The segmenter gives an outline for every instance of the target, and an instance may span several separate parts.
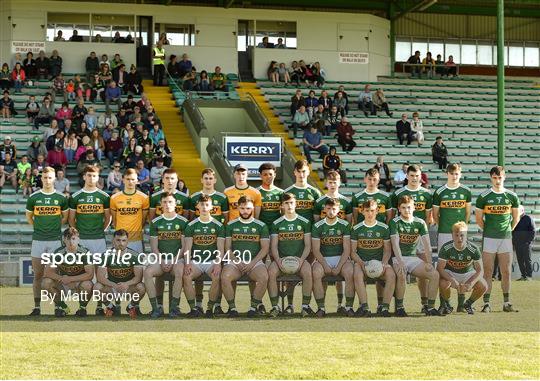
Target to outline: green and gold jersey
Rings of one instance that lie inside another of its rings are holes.
[[[134,278],[135,275],[134,268],[141,265],[138,258],[139,254],[128,248],[120,255],[118,255],[118,251],[114,250],[114,255],[106,257],[105,266],[107,270],[108,280],[115,283],[126,282]]]
[[[341,256],[344,250],[343,243],[344,239],[349,238],[351,233],[350,225],[348,221],[339,218],[331,224],[330,224],[325,217],[323,219],[314,224],[312,230],[312,239],[320,241],[320,250],[323,257]]]
[[[384,191],[378,190],[373,193],[368,193],[365,189],[353,195],[352,200],[352,207],[357,210],[358,214],[358,222],[361,222],[365,219],[362,213],[363,209],[362,205],[366,200],[374,199],[377,203],[378,207],[377,220],[385,224],[387,219],[387,211],[392,208],[390,195]]]
[[[352,214],[352,207],[351,200],[345,196],[340,194],[338,197],[340,204],[340,209],[338,214],[338,218],[342,219],[346,219],[348,215]],[[321,220],[326,217],[325,206],[326,201],[329,199],[329,195],[323,195],[316,200],[313,210],[313,214],[319,216]]]
[[[33,213],[33,232],[32,239],[39,241],[56,241],[61,239],[62,213],[68,210],[68,200],[64,195],[55,191],[51,193],[44,193],[41,189],[30,195],[26,203],[26,211]]]
[[[473,261],[480,261],[481,257],[479,248],[468,241],[464,249],[460,251],[456,249],[452,240],[443,245],[439,253],[438,258],[446,261],[445,269],[457,273],[463,274],[474,270]]]
[[[299,215],[296,215],[295,219],[289,220],[284,216],[281,217],[272,224],[271,234],[277,236],[278,240],[278,248],[279,256],[282,257],[290,256],[301,257],[305,247],[304,241],[305,235],[311,235],[311,222],[305,218]]]
[[[233,260],[233,256],[240,257],[242,261],[249,262],[255,258],[261,249],[260,240],[269,240],[269,231],[267,225],[261,221],[253,218],[247,221],[237,218],[228,223],[225,229],[225,237],[231,239],[231,248],[230,259]]]
[[[290,193],[296,196],[296,213],[306,219],[311,223],[313,223],[313,219],[314,209],[315,202],[321,195],[320,191],[310,185],[308,185],[304,188],[297,187],[296,185],[293,185],[284,190],[284,193]]]
[[[281,217],[281,197],[284,191],[278,187],[274,187],[270,190],[267,190],[260,186],[256,189],[261,193],[262,199],[262,204],[261,211],[259,216],[259,220],[263,222],[270,228],[274,221]]]
[[[172,254],[176,256],[182,248],[182,244],[181,239],[186,229],[188,222],[183,216],[177,214],[172,218],[168,219],[163,215],[158,216],[151,221],[150,228],[150,237],[158,238],[158,249],[161,254]]]
[[[75,252],[71,252],[64,246],[60,247],[55,250],[54,249],[55,259],[59,264],[57,266],[57,274],[64,276],[77,276],[85,273],[85,266],[89,265],[87,255],[81,255],[79,261],[79,258],[74,258],[73,255],[81,254],[85,254],[89,252],[88,249],[80,245],[78,245]],[[66,263],[68,259],[70,263]],[[75,261],[77,263],[71,263]],[[67,257],[69,253],[69,258]]]
[[[228,200],[226,196],[222,193],[215,191],[209,195],[212,200],[212,205],[211,216],[219,222],[223,224],[225,219],[223,213],[228,212],[229,208]],[[200,197],[203,193],[200,191],[193,194],[189,197],[189,210],[195,213],[197,217],[200,215],[197,204]]]
[[[76,227],[79,232],[80,238],[91,240],[105,238],[104,227],[105,211],[110,209],[110,196],[106,193],[99,189],[89,192],[82,189],[73,194],[69,199],[69,209],[75,211]]]
[[[387,225],[378,221],[374,225],[370,226],[366,225],[364,220],[353,227],[351,234],[352,245],[356,243],[356,252],[363,261],[376,260],[382,261],[384,253],[384,242],[390,240],[390,230]]]
[[[187,226],[184,234],[186,238],[192,238],[193,242],[191,250],[191,260],[195,262],[204,262],[215,259],[218,254],[218,246],[217,244],[218,238],[225,238],[225,229],[223,224],[214,218],[207,222],[202,222],[199,217],[189,223]]]
[[[182,216],[186,210],[187,212],[190,208],[190,200],[188,196],[182,192],[175,190],[174,195],[176,202],[176,213]],[[162,215],[161,200],[161,196],[164,192],[164,190],[160,190],[152,195],[150,199],[150,208],[156,208],[156,216]]]
[[[467,204],[471,203],[472,197],[471,190],[467,187],[461,185],[455,188],[451,188],[447,185],[443,185],[434,192],[433,197],[433,205],[439,207],[439,219],[438,232],[441,233],[452,234],[452,226],[459,221],[466,222],[466,208]]]
[[[389,227],[391,236],[399,235],[399,245],[402,256],[416,256],[416,249],[421,237],[428,234],[428,229],[426,223],[421,218],[415,217],[410,223],[398,216],[391,220]]]
[[[476,201],[476,208],[483,211],[484,217],[484,222],[483,237],[499,239],[507,238],[511,238],[512,208],[518,208],[520,204],[518,197],[515,193],[506,189],[499,193],[495,192],[492,188],[481,194]]]
[[[415,207],[414,216],[420,218],[425,221],[426,219],[426,210],[430,210],[432,207],[432,201],[433,199],[431,193],[425,188],[421,187],[417,190],[411,190],[405,186],[395,191],[391,196],[391,200],[392,206],[396,211],[399,215],[398,203],[400,198],[407,195],[413,198]]]

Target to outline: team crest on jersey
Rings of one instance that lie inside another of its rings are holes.
[[[367,234],[368,237],[372,237],[372,233],[370,230]]]
[[[419,231],[416,227],[414,230],[414,233],[418,233]]]
[[[251,229],[254,234],[256,232],[256,228],[253,228]]]
[[[99,197],[97,197],[96,200],[96,202],[100,203],[99,202],[101,201]]]
[[[180,229],[180,225],[176,224],[175,227],[176,230]]]
[[[469,260],[470,262],[471,258],[470,256],[469,256],[467,256],[467,260]]]
[[[213,200],[213,204],[216,205],[218,204],[218,200]]]
[[[380,237],[381,235],[378,231],[376,234],[376,237]]]
[[[57,205],[58,205],[58,200],[54,200],[54,204]]]
[[[342,233],[342,231],[338,229],[336,232],[336,235],[341,235]]]
[[[213,234],[217,231],[213,228],[211,230],[212,235]]]
[[[425,197],[424,199],[424,196],[420,196],[419,199],[422,201],[424,201]]]
[[[300,230],[302,229],[301,225],[297,225],[297,229]]]

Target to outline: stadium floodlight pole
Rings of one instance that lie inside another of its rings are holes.
[[[504,0],[498,0],[497,5],[497,96],[498,118],[497,116],[498,124],[498,165],[503,166],[505,161],[505,87],[504,44]]]

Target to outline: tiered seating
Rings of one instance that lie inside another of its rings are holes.
[[[365,170],[375,164],[376,156],[383,155],[391,170],[393,176],[403,162],[420,163],[428,175],[432,189],[445,183],[446,176],[431,159],[431,147],[437,135],[442,135],[449,150],[451,161],[460,162],[464,169],[463,182],[471,187],[475,198],[489,186],[489,169],[497,163],[497,106],[496,83],[493,78],[464,77],[457,80],[411,80],[407,78],[380,78],[379,82],[372,83],[372,89],[383,88],[394,115],[391,119],[383,113],[367,117],[357,107],[358,94],[367,82],[329,82],[324,86],[332,98],[339,85],[344,85],[349,98],[349,120],[355,129],[357,146],[353,152],[344,154],[334,138],[325,138],[326,143],[336,146],[346,166],[349,182],[342,192],[349,195],[363,187],[362,181]],[[507,188],[516,192],[529,212],[540,222],[540,176],[536,170],[540,164],[540,92],[531,80],[516,80],[508,79],[506,85],[506,148]],[[408,147],[399,145],[395,131],[395,123],[404,111],[410,117],[413,111],[419,111],[424,124],[425,144],[419,148],[415,142]],[[274,111],[287,128],[291,124],[290,110],[290,98],[294,95],[295,89],[274,86],[265,79],[257,82]],[[318,169],[322,178],[322,161],[314,156],[313,168]],[[301,131],[294,139],[299,146],[302,142]],[[473,223],[472,231],[479,230]],[[308,88],[302,92],[307,96]],[[318,97],[321,90],[315,90]],[[292,129],[289,133],[292,138]]]
[[[181,107],[186,98],[189,97],[193,99],[220,100],[240,100],[239,96],[235,89],[238,82],[238,77],[235,73],[226,74],[226,83],[227,91],[203,92],[198,92],[194,91],[186,92],[182,90],[182,80],[172,81],[169,76],[169,87],[178,107]],[[209,77],[214,73],[208,73]]]

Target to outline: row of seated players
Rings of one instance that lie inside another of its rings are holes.
[[[163,302],[156,297],[162,293],[162,285],[156,290],[147,280],[171,271],[184,278],[183,286],[194,317],[199,315],[191,282],[205,272],[212,279],[207,314],[212,317],[220,300],[221,279],[235,281],[244,273],[256,282],[252,294],[252,309],[257,311],[267,288],[262,286],[267,280],[273,315],[280,314],[275,279],[282,269],[281,257],[293,255],[300,258],[299,274],[303,281],[303,314],[309,316],[312,287],[320,312],[324,315],[324,293],[313,284],[313,279],[331,274],[345,277],[346,314],[352,315],[354,292],[358,293],[361,305],[357,314],[361,316],[368,314],[366,295],[361,283],[353,286],[354,267],[348,255],[356,251],[360,256],[350,256],[361,270],[365,260],[378,259],[385,265],[384,278],[386,289],[377,309],[382,316],[387,315],[394,284],[390,279],[397,273],[401,286],[407,272],[417,277],[424,311],[428,316],[450,312],[448,286],[453,285],[461,293],[474,290],[467,304],[460,299],[459,308],[472,312],[471,304],[484,293],[483,313],[492,310],[489,302],[494,261],[497,256],[501,270],[505,311],[514,311],[509,299],[512,252],[511,232],[519,220],[517,196],[504,188],[505,175],[502,166],[491,169],[492,187],[476,199],[476,220],[483,232],[483,254],[463,240],[459,250],[450,243],[455,222],[468,222],[472,199],[470,189],[460,184],[461,168],[456,163],[449,166],[447,184],[432,194],[420,186],[421,170],[414,164],[407,169],[408,185],[391,195],[378,190],[379,172],[371,168],[365,175],[366,189],[356,194],[351,200],[339,194],[340,179],[337,172],[328,173],[326,181],[328,192],[323,196],[314,188],[308,185],[309,165],[301,160],[295,164],[295,184],[282,191],[274,186],[275,167],[267,163],[260,168],[262,184],[257,190],[247,184],[247,167],[239,165],[234,168],[235,185],[226,189],[223,194],[215,190],[216,177],[213,169],[205,169],[202,174],[203,189],[189,197],[176,190],[178,176],[173,169],[163,172],[163,191],[149,198],[136,190],[137,174],[130,168],[123,174],[124,190],[110,197],[95,187],[100,171],[94,167],[84,169],[85,186],[68,200],[62,195],[51,192],[55,170],[44,170],[44,191],[34,193],[27,202],[27,218],[34,228],[32,247],[35,307],[33,314],[38,316],[43,273],[42,255],[59,249],[62,220],[67,221],[80,232],[82,245],[92,253],[103,253],[107,250],[104,232],[111,222],[114,229],[128,231],[127,246],[136,254],[144,252],[143,229],[150,211],[151,250],[155,253],[187,253],[185,262],[147,267],[146,286],[155,316],[161,315]],[[438,224],[439,257],[444,258],[444,250],[450,251],[448,265],[452,273],[442,276],[441,309],[434,308],[439,286],[439,273],[432,267],[427,225]],[[136,278],[133,266],[129,269],[108,269],[108,280],[95,287],[108,292],[118,287],[123,292],[132,285],[142,292],[141,271]],[[224,268],[222,275],[220,263],[214,263],[216,253],[224,253],[224,241],[232,251],[247,249],[250,254],[245,266]],[[56,287],[57,280],[80,287],[82,273],[72,279],[49,269],[45,288]],[[163,215],[162,195],[171,192],[176,200],[176,213]],[[275,263],[269,267],[259,266],[268,253],[268,246],[260,246],[270,232],[272,237],[271,254]],[[404,288],[396,285],[396,314],[404,317],[403,296]],[[177,315],[182,283],[177,281],[173,290],[172,315]],[[378,224],[364,223],[363,219],[373,222],[367,210],[375,205],[368,200],[376,200]],[[225,285],[223,291],[232,311],[235,310],[234,293]],[[65,308],[57,298],[57,315],[65,315]],[[108,314],[120,312],[112,302],[108,307]],[[137,313],[137,304],[129,303],[131,314]],[[466,224],[455,231],[465,236]],[[390,236],[394,257],[390,267]],[[128,274],[128,278],[114,278],[117,273]],[[240,209],[239,203],[242,196],[251,198],[244,199]],[[352,251],[346,242],[352,238]],[[312,245],[311,236],[320,241]],[[342,294],[341,285],[338,281],[338,294]],[[224,239],[228,233],[233,241]],[[287,310],[292,311],[291,299]],[[104,312],[100,303],[98,313]]]

